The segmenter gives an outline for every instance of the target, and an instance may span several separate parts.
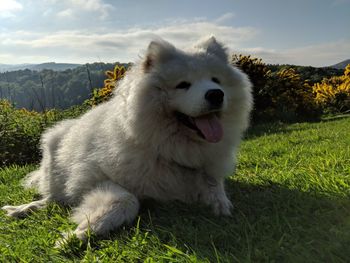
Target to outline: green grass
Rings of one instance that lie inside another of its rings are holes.
[[[230,218],[213,216],[206,206],[191,206],[176,202],[168,204],[160,204],[150,201],[144,203],[139,218],[130,226],[123,227],[111,235],[110,239],[99,240],[92,237],[86,246],[73,241],[62,250],[53,249],[54,244],[61,232],[75,226],[67,220],[71,210],[52,204],[46,209],[36,213],[23,220],[15,220],[5,216],[4,212],[0,212],[0,262],[60,262],[65,261],[144,262],[348,262],[350,253],[350,117],[319,123],[306,123],[289,125],[277,124],[257,127],[249,133],[241,148],[236,174],[226,181],[229,195],[235,206],[234,216]],[[34,192],[24,190],[20,185],[20,179],[36,167],[32,166],[21,167],[11,166],[0,171],[0,205],[29,202],[36,197]]]

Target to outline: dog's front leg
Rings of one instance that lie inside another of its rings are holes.
[[[206,204],[211,206],[213,210],[216,215],[224,215],[231,216],[231,210],[233,206],[231,202],[228,198],[225,191],[224,186],[224,179],[222,178],[218,179],[207,175],[202,177],[201,177],[199,185],[200,189],[200,194],[199,199]]]

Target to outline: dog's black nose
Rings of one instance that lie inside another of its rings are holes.
[[[208,90],[205,95],[205,99],[212,105],[210,106],[216,107],[220,107],[222,105],[224,96],[224,92],[222,90],[218,89],[210,89],[212,90]]]

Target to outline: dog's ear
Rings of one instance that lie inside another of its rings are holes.
[[[214,36],[211,36],[211,37],[197,46],[198,49],[203,51],[209,54],[211,54],[226,62],[228,61],[228,57],[226,51],[226,49],[221,43],[217,42],[217,41]]]
[[[157,40],[152,41],[149,45],[147,50],[145,59],[143,63],[143,68],[145,72],[147,72],[155,65],[159,63],[163,63],[175,57],[176,52],[176,48],[168,42],[165,41],[161,39],[157,39]]]

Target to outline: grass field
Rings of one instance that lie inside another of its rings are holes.
[[[53,204],[46,209],[34,214],[23,220],[15,220],[7,217],[0,211],[0,262],[60,262],[64,261],[139,262],[349,262],[350,256],[350,118],[346,118],[318,123],[306,123],[289,125],[279,124],[260,126],[251,131],[242,145],[236,174],[226,180],[229,195],[235,206],[234,216],[230,218],[213,216],[208,208],[203,206],[191,206],[176,202],[168,204],[144,203],[138,220],[112,234],[109,240],[98,240],[92,237],[86,246],[73,241],[61,251],[53,247],[61,232],[73,227],[68,220],[70,210]],[[35,168],[34,166],[18,167],[13,166],[0,170],[0,206],[7,204],[19,204],[31,201],[37,195],[32,191],[25,191],[20,185],[20,180],[27,173]]]

